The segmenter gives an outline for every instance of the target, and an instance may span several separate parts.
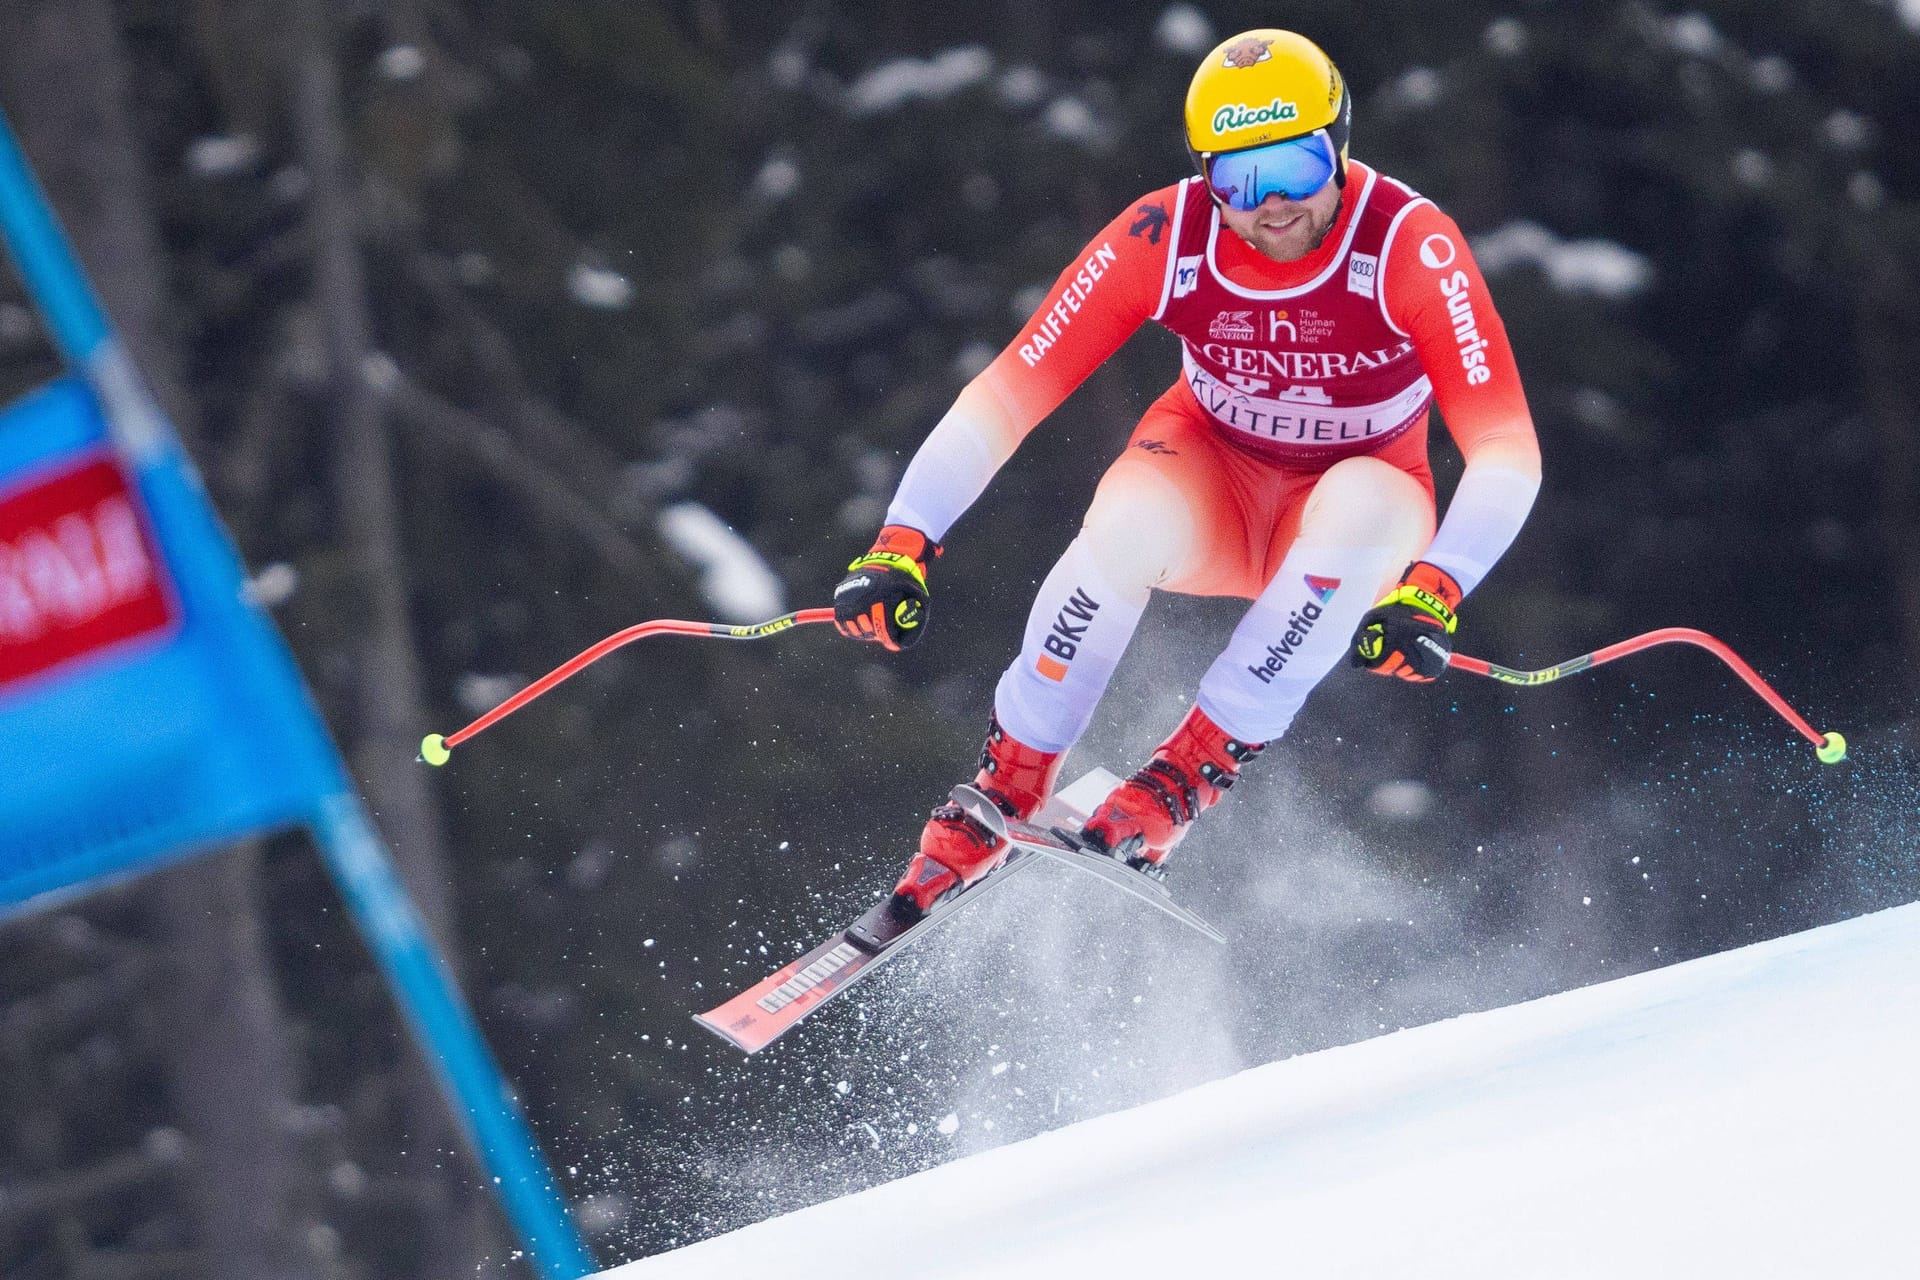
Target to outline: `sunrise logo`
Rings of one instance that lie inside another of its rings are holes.
[[[1341,580],[1308,574],[1304,578],[1306,586],[1316,597],[1323,604],[1329,601],[1340,586]]]

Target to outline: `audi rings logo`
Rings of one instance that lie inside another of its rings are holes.
[[[1435,270],[1442,269],[1452,264],[1456,256],[1455,246],[1449,237],[1441,233],[1434,233],[1424,239],[1420,248],[1419,255],[1422,262],[1428,267]]]

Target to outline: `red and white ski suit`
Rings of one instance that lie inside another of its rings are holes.
[[[1296,262],[1273,262],[1228,230],[1197,177],[1146,195],[1106,226],[1063,273],[1022,333],[964,390],[909,464],[886,518],[941,540],[1028,433],[1147,319],[1182,338],[1183,376],[1149,408],[1101,482],[1080,532],[1039,590],[1020,654],[998,684],[995,710],[1008,733],[1039,750],[1063,750],[1080,736],[1154,588],[1255,601],[1197,690],[1200,708],[1236,738],[1259,742],[1280,737],[1313,686],[1339,661],[1361,616],[1417,557],[1439,564],[1470,592],[1515,538],[1541,482],[1538,445],[1506,333],[1458,226],[1429,201],[1360,162],[1351,162],[1337,220],[1320,247]],[[1430,404],[1436,402],[1467,466],[1437,533],[1427,437]]]

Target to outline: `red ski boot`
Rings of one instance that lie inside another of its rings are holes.
[[[1006,850],[995,848],[995,839],[983,825],[950,802],[935,809],[922,832],[919,850],[894,892],[894,903],[918,915],[940,898],[976,881],[1003,862]],[[1025,819],[1039,809],[1050,793],[1065,753],[1040,751],[1020,743],[1005,732],[995,716],[982,753],[981,768],[973,784],[1011,818]]]
[[[1086,843],[1158,878],[1164,875],[1164,861],[1198,814],[1215,804],[1237,779],[1239,766],[1261,753],[1266,743],[1243,743],[1229,736],[1196,706],[1156,751],[1150,762],[1113,790],[1088,818],[1080,833]]]

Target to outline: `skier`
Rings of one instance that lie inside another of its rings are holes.
[[[1285,731],[1310,691],[1340,661],[1419,683],[1445,670],[1458,607],[1517,536],[1541,483],[1538,445],[1506,333],[1457,224],[1409,187],[1347,156],[1352,102],[1343,79],[1323,50],[1296,33],[1263,28],[1232,37],[1209,53],[1188,86],[1184,129],[1197,174],[1138,199],[1088,242],[1017,337],[964,390],[909,463],[873,548],[855,561],[834,595],[841,633],[898,650],[918,641],[929,623],[927,570],[947,532],[1033,427],[1148,319],[1181,337],[1182,375],[1147,411],[1099,485],[1079,533],[1039,589],[1018,656],[1001,677],[976,785],[1011,817],[1030,817],[1051,792],[1064,755],[1082,733],[1154,589],[1252,599],[1252,605],[1201,682],[1192,708],[1149,760],[1091,812],[1085,841],[1155,876],[1197,815],[1218,801],[1245,765]],[[892,905],[908,918],[986,875],[1005,857],[987,829],[951,803],[934,810]],[[1439,529],[1426,446],[1430,403],[1437,403],[1466,467]]]

